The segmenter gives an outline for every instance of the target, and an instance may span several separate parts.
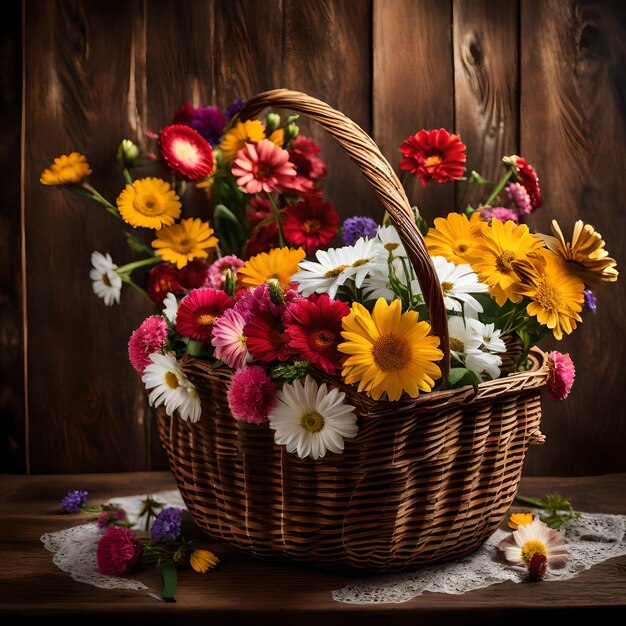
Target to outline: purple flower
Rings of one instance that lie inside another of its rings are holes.
[[[243,100],[236,98],[227,106],[225,113],[227,119],[230,120],[242,110],[244,106]]]
[[[597,307],[597,298],[590,289],[584,289],[585,304],[586,308],[594,312],[596,311]]]
[[[224,114],[217,108],[212,106],[200,107],[194,107],[189,103],[184,103],[176,113],[173,119],[173,123],[183,124],[192,128],[201,135],[214,147],[219,143],[227,120]]]
[[[486,220],[499,219],[501,222],[512,221],[517,224],[519,220],[517,213],[513,210],[505,207],[493,207],[488,206],[477,209],[483,219]]]
[[[151,527],[151,534],[152,540],[157,542],[170,541],[177,539],[180,534],[182,524],[181,509],[173,507],[166,507],[159,512],[154,521]]]
[[[77,513],[82,506],[86,504],[88,497],[88,492],[85,490],[71,490],[66,494],[61,503],[61,507],[64,512],[71,513]]]
[[[506,185],[506,190],[509,197],[515,204],[518,212],[521,215],[530,214],[533,210],[533,208],[530,197],[526,189],[520,183],[510,183]]]
[[[357,216],[348,218],[343,223],[343,240],[344,244],[349,246],[354,245],[359,238],[364,237],[374,237],[377,233],[378,227],[375,221],[369,217]]]

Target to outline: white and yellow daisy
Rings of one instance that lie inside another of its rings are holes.
[[[452,357],[469,369],[482,381],[487,377],[496,380],[500,375],[501,357],[484,349],[483,331],[484,325],[478,320],[470,318],[465,319],[459,316],[451,316],[448,320],[450,343],[450,350]]]
[[[335,388],[328,389],[326,384],[320,385],[308,374],[303,383],[299,380],[286,384],[276,395],[277,403],[268,416],[270,426],[275,432],[275,444],[286,446],[288,452],[295,453],[301,458],[319,459],[325,456],[326,452],[342,453],[344,449],[344,439],[354,438],[358,434],[357,418],[353,407],[345,402],[346,394]]]
[[[164,405],[167,415],[172,416],[177,409],[181,419],[195,422],[199,420],[201,412],[201,402],[196,388],[188,379],[178,364],[174,352],[154,353],[150,355],[151,362],[145,369],[142,378],[147,390],[151,390],[148,397],[150,405],[156,407]]]
[[[91,262],[94,268],[90,270],[90,277],[93,282],[92,287],[95,294],[104,300],[106,306],[110,306],[114,304],[119,304],[122,282],[120,275],[116,271],[118,267],[113,261],[109,253],[104,255],[94,250],[91,256]]]
[[[394,257],[408,257],[407,253],[403,243],[396,229],[393,225],[389,225],[385,226],[379,226],[376,238],[380,241],[387,252],[392,253]]]
[[[559,568],[565,565],[569,556],[560,532],[550,528],[538,518],[529,523],[521,525],[498,545],[508,563],[528,568],[534,555],[538,552],[547,558],[548,568]]]
[[[169,292],[166,296],[163,301],[163,307],[162,311],[167,320],[171,326],[175,326],[178,308],[179,303],[176,297],[173,293]]]

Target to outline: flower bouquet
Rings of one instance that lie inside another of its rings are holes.
[[[159,132],[154,159],[172,178],[133,178],[130,172],[142,159],[133,143],[123,143],[117,156],[128,184],[112,205],[84,180],[90,171],[82,155],[63,157],[41,177],[94,198],[133,230],[125,233],[131,248],[145,257],[118,268],[107,255],[93,254],[94,291],[109,304],[117,301],[124,281],[140,289],[130,274],[142,265],[152,265],[145,291],[163,310],[145,320],[129,339],[129,355],[157,412],[161,440],[191,516],[207,533],[253,553],[366,570],[396,570],[454,558],[476,549],[500,523],[515,495],[528,444],[544,442],[539,427],[543,386],[556,398],[566,398],[575,372],[568,354],[542,352],[536,345],[549,332],[559,339],[575,330],[592,295],[587,288],[597,280],[617,280],[616,264],[593,228],[578,221],[569,242],[555,221],[552,236],[533,232],[519,221],[542,203],[535,170],[521,156],[504,157],[502,176],[482,205],[427,222],[409,203],[399,179],[370,138],[343,114],[304,93],[277,90],[263,93],[224,117],[206,133],[208,113],[184,106],[172,124]],[[344,220],[339,236],[339,215],[322,196],[326,167],[313,140],[298,135],[295,116],[256,118],[268,106],[287,108],[309,115],[328,130],[371,182],[387,212],[380,224],[359,215]],[[465,176],[465,147],[458,136],[440,129],[419,132],[401,144],[401,171],[418,176],[424,184],[457,180],[488,185],[477,173]],[[212,221],[181,217],[183,192],[190,182],[207,191]],[[150,246],[138,239],[136,229],[152,232]]]

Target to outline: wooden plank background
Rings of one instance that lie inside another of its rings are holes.
[[[114,219],[103,211],[61,191],[40,186],[39,172],[57,154],[77,148],[90,156],[96,186],[112,199],[122,184],[114,165],[114,151],[122,136],[144,143],[145,130],[159,130],[183,101],[224,106],[234,97],[247,98],[267,88],[284,87],[305,91],[332,104],[369,131],[394,166],[399,163],[398,143],[421,128],[445,127],[460,133],[468,148],[468,167],[493,177],[504,154],[521,154],[537,167],[545,200],[530,224],[545,231],[552,216],[569,226],[579,217],[595,225],[620,265],[625,242],[626,142],[626,7],[622,1],[526,0],[169,0],[157,1],[27,0],[5,5],[1,29],[2,189],[5,208],[0,217],[2,306],[0,310],[1,365],[2,471],[40,473],[130,471],[165,467],[142,387],[126,358],[127,337],[152,308],[139,296],[124,289],[122,307],[107,308],[92,294],[88,274],[91,250],[109,251],[120,263],[131,260]],[[619,283],[598,288],[599,308],[560,349],[570,352],[579,369],[571,399],[558,404],[545,397],[543,427],[549,443],[530,452],[524,472],[529,475],[578,475],[625,471],[626,426],[621,378],[626,312],[624,291]],[[302,121],[303,131],[319,140],[330,167],[328,194],[344,217],[357,214],[382,215],[375,198],[354,166],[320,129]],[[406,180],[409,197],[429,220],[473,200],[463,184],[424,187],[417,181]],[[207,210],[198,194],[192,210],[198,215]]]

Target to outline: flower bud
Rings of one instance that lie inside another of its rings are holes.
[[[116,158],[121,167],[132,167],[134,164],[139,154],[139,148],[132,140],[124,139],[120,144],[117,150]]]
[[[269,113],[266,117],[266,131],[267,137],[273,132],[280,126],[281,120],[280,115],[276,113]]]
[[[270,278],[267,282],[270,296],[272,302],[277,305],[280,305],[284,303],[284,296],[282,288],[278,279],[274,278]]]
[[[284,141],[284,145],[287,146],[294,138],[298,136],[299,132],[299,127],[294,123],[290,123],[285,126]]]

